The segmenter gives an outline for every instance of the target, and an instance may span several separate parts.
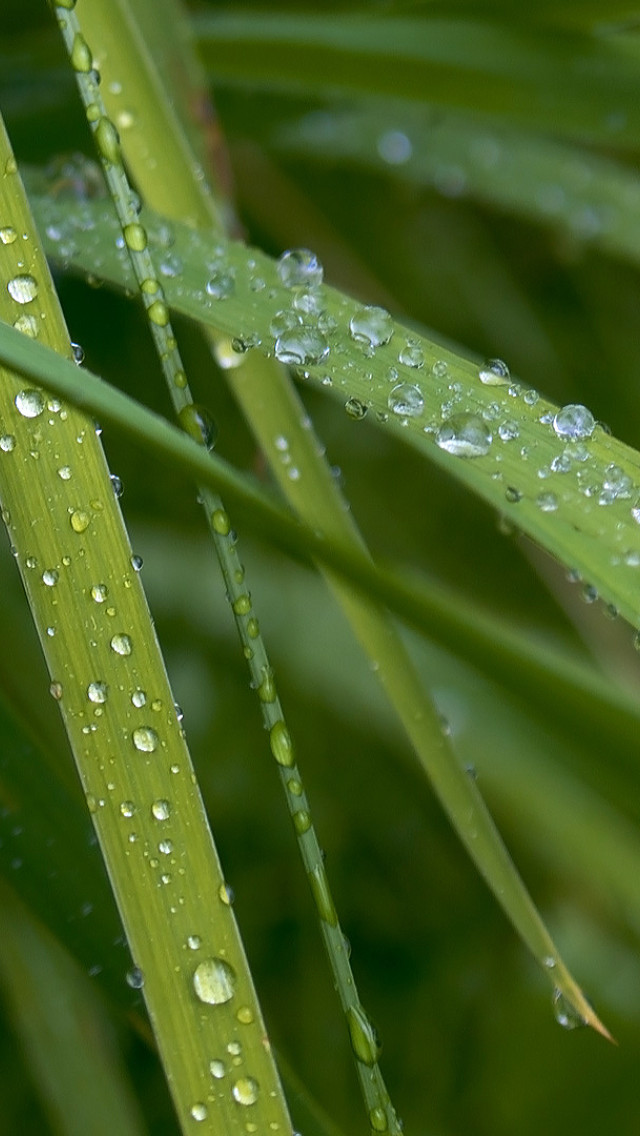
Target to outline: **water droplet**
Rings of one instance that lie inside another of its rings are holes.
[[[17,232],[12,226],[9,225],[0,227],[0,242],[4,245],[11,245],[17,238]]]
[[[396,415],[402,418],[412,418],[421,415],[424,409],[424,398],[421,390],[418,386],[406,383],[401,383],[394,387],[388,396],[388,408]]]
[[[220,901],[226,906],[232,906],[235,897],[233,888],[224,882],[219,885],[218,894]]]
[[[393,334],[393,322],[388,312],[381,307],[367,306],[358,309],[351,318],[349,325],[349,330],[352,338],[357,342],[364,344],[370,348],[374,349],[389,342]]]
[[[207,1106],[201,1102],[196,1102],[191,1106],[190,1113],[191,1116],[194,1121],[199,1122],[206,1120],[208,1113]]]
[[[146,703],[147,699],[146,692],[139,688],[138,688],[131,693],[131,703],[137,708],[142,708]]]
[[[492,436],[487,425],[479,416],[467,413],[461,413],[450,417],[440,428],[437,433],[435,439],[438,446],[451,454],[464,457],[475,457],[487,455],[491,446]]]
[[[375,1028],[361,1006],[354,1006],[347,1010],[347,1021],[352,1048],[357,1059],[367,1066],[372,1066],[377,1062],[382,1050],[381,1042]]]
[[[59,579],[59,574],[57,570],[53,569],[46,569],[42,575],[42,580],[46,587],[55,587]]]
[[[111,485],[115,496],[118,500],[123,494],[124,490],[122,479],[117,475],[111,473],[110,478]]]
[[[231,530],[231,526],[229,517],[225,510],[221,509],[213,510],[211,517],[211,523],[214,531],[220,535],[227,536]]]
[[[221,267],[214,270],[206,285],[206,293],[217,300],[222,300],[227,298],[232,295],[235,289],[235,274],[232,268]]]
[[[551,492],[546,492],[538,495],[536,499],[536,505],[544,512],[555,512],[558,508],[558,500],[555,494]]]
[[[236,1013],[236,1017],[240,1024],[249,1025],[253,1023],[254,1019],[254,1014],[249,1006],[245,1005],[240,1007]]]
[[[14,328],[24,334],[31,338],[37,338],[39,329],[37,320],[34,316],[25,312],[19,315],[15,320],[13,324]]]
[[[218,1058],[211,1061],[209,1066],[211,1074],[215,1079],[223,1079],[226,1073],[226,1068],[224,1062]]]
[[[120,811],[122,816],[128,819],[132,817],[135,814],[136,810],[134,802],[127,800],[120,803]]]
[[[519,436],[519,428],[518,423],[514,420],[506,420],[498,426],[498,434],[501,440],[505,442],[517,439]]]
[[[74,532],[78,534],[84,533],[89,526],[91,518],[89,514],[83,510],[79,509],[73,511],[70,515],[70,524]]]
[[[558,988],[553,993],[552,1003],[555,1019],[561,1027],[567,1030],[571,1030],[585,1026],[586,1024],[585,1020],[571,1004]]]
[[[261,702],[266,703],[273,703],[276,699],[276,688],[274,678],[271,669],[267,667],[262,667],[263,677],[261,682],[257,689],[257,695]]]
[[[270,734],[270,746],[273,756],[278,764],[285,767],[292,767],[295,763],[295,758],[293,744],[288,730],[283,720],[279,720],[271,727]]]
[[[13,300],[22,305],[32,302],[37,297],[39,289],[37,281],[31,274],[21,274],[10,279],[7,285],[7,289]]]
[[[202,942],[200,935],[189,935],[187,939],[187,945],[190,950],[197,950],[201,948]]]
[[[368,407],[365,403],[354,397],[350,397],[345,403],[345,410],[349,417],[355,420],[362,420],[366,415],[368,411]]]
[[[300,248],[285,251],[279,259],[277,265],[277,273],[283,285],[288,288],[302,287],[311,288],[318,287],[323,281],[323,268],[315,254],[307,249]]]
[[[201,1002],[214,1005],[222,1004],[231,1000],[234,996],[236,980],[236,974],[231,965],[221,958],[217,957],[212,957],[203,961],[196,969],[193,976],[193,984],[196,995]]]
[[[171,811],[170,801],[164,799],[156,799],[153,803],[151,807],[152,814],[155,819],[159,821],[164,821],[169,818]]]
[[[508,385],[511,381],[509,368],[505,362],[499,359],[489,359],[479,371],[479,378],[482,383],[486,385],[496,385],[494,386]]]
[[[58,681],[52,681],[50,685],[49,690],[51,695],[55,700],[60,701],[63,695],[63,685]]]
[[[421,346],[416,342],[408,341],[400,351],[398,357],[398,361],[404,365],[416,369],[421,369],[424,365],[424,353]]]
[[[10,434],[3,434],[0,438],[0,451],[7,453],[12,452],[15,447],[16,440],[14,435]]]
[[[123,633],[118,633],[111,638],[110,645],[111,649],[117,654],[121,656],[129,656],[132,651],[132,642],[129,636]]]
[[[133,989],[141,989],[144,985],[145,980],[143,972],[140,968],[134,966],[127,971],[126,976],[126,983]]]
[[[159,740],[155,731],[150,727],[137,727],[132,734],[133,744],[138,751],[147,753],[154,752],[157,748]]]
[[[300,324],[279,335],[275,343],[275,355],[279,361],[288,365],[301,366],[309,366],[320,362],[329,354],[329,344],[323,333],[317,328],[311,325]]]
[[[142,556],[135,554],[133,554],[130,559],[131,565],[135,572],[141,572],[144,562]]]
[[[293,815],[293,822],[295,830],[298,835],[302,835],[311,828],[311,817],[307,810],[297,810]]]
[[[259,1095],[259,1086],[257,1081],[251,1077],[243,1077],[237,1079],[232,1086],[232,1094],[237,1103],[243,1106],[250,1106],[257,1102]]]
[[[33,388],[21,390],[15,397],[15,405],[21,415],[26,418],[34,418],[39,416],[45,409],[45,400],[41,391]]]
[[[103,704],[107,701],[108,695],[108,684],[102,681],[94,681],[87,686],[87,696],[90,702],[97,704]]]
[[[173,845],[172,840],[166,839],[159,842],[158,847],[159,852],[164,855],[170,855],[173,850]]]
[[[108,589],[106,585],[102,584],[92,585],[90,591],[90,595],[93,601],[97,603],[102,603],[106,601],[108,594]]]
[[[558,437],[572,441],[590,437],[595,429],[595,420],[591,412],[581,404],[569,404],[557,412],[553,420],[553,427]]]
[[[371,1128],[375,1132],[380,1132],[385,1133],[388,1129],[388,1120],[386,1110],[380,1106],[378,1106],[371,1109],[369,1113],[369,1120]]]
[[[181,427],[197,442],[202,445],[208,450],[212,450],[215,444],[218,431],[214,420],[207,408],[196,403],[189,403],[180,410],[178,416]]]

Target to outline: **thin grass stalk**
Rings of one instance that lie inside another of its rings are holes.
[[[360,1002],[343,933],[340,926],[320,848],[273,675],[245,579],[230,521],[220,497],[204,486],[198,490],[217,553],[244,654],[261,706],[264,723],[269,732],[271,751],[280,769],[280,778],[319,918],[323,937],[338,994],[347,1021],[360,1085],[372,1129],[398,1136],[401,1130],[378,1064],[380,1048],[376,1032]],[[137,200],[131,189],[112,132],[98,84],[99,74],[92,68],[92,52],[82,33],[82,26],[75,12],[57,16],[86,111],[95,118],[94,132],[107,182],[113,199],[172,402],[182,428],[209,450],[214,443],[214,426],[206,411],[194,405],[144,227],[138,220]]]

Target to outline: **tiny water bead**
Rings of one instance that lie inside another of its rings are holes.
[[[354,420],[361,420],[368,414],[368,405],[355,397],[350,397],[345,403],[345,410],[348,416]]]
[[[232,1096],[237,1103],[243,1106],[249,1106],[255,1104],[259,1097],[259,1084],[253,1077],[242,1077],[235,1081],[232,1087]]]
[[[87,697],[89,701],[95,704],[103,704],[107,702],[109,688],[107,683],[102,681],[94,681],[89,684],[87,688]]]
[[[122,816],[129,819],[135,814],[136,810],[135,803],[129,800],[127,800],[120,803],[120,811]]]
[[[398,361],[404,365],[414,369],[421,369],[424,365],[424,353],[420,344],[408,341],[400,351],[398,357]]]
[[[288,288],[296,288],[301,287],[312,288],[319,287],[323,279],[323,269],[322,265],[314,253],[307,249],[300,248],[284,251],[277,263],[277,273],[282,284]]]
[[[0,227],[0,242],[5,245],[13,244],[17,238],[17,232],[12,226],[9,225]]]
[[[58,583],[59,577],[58,571],[54,569],[46,569],[42,575],[42,580],[46,587],[54,587]]]
[[[219,957],[210,957],[198,965],[193,976],[193,984],[196,995],[201,1002],[212,1005],[218,1005],[226,1003],[234,997],[237,976],[232,966],[225,960]]]
[[[347,1010],[347,1021],[352,1049],[357,1059],[367,1066],[373,1066],[379,1058],[382,1051],[381,1041],[374,1026],[361,1006],[354,1006]]]
[[[553,420],[553,427],[557,436],[563,440],[574,441],[590,437],[593,433],[596,423],[593,415],[585,406],[578,404],[568,404],[557,412]]]
[[[58,681],[52,681],[49,688],[50,693],[53,698],[58,701],[62,700],[63,692],[63,685]]]
[[[126,983],[133,989],[140,989],[144,986],[145,978],[143,972],[140,968],[134,966],[129,969],[126,974]]]
[[[110,644],[111,650],[118,655],[123,656],[127,656],[131,655],[132,649],[132,642],[129,636],[124,633],[118,633],[112,637]]]
[[[587,1024],[585,1020],[559,989],[555,989],[553,995],[552,1002],[555,1019],[562,1028],[568,1030],[572,1030],[583,1027]]]
[[[468,413],[461,413],[450,417],[440,428],[435,437],[436,444],[442,449],[453,455],[470,458],[484,456],[489,452],[492,442],[492,435],[486,423],[479,416]]]
[[[384,1108],[379,1106],[371,1109],[369,1113],[369,1120],[372,1131],[384,1133],[388,1130],[388,1121],[387,1114]]]
[[[14,321],[13,326],[17,330],[31,338],[38,338],[39,328],[38,322],[34,316],[23,311]]]
[[[190,1113],[193,1120],[197,1122],[202,1122],[207,1119],[208,1113],[207,1106],[202,1102],[196,1102],[191,1106]]]
[[[271,727],[270,734],[270,746],[273,756],[278,764],[284,767],[292,767],[295,763],[295,757],[292,740],[288,730],[283,720],[279,720]]]
[[[321,864],[312,869],[308,874],[309,881],[318,913],[323,921],[335,928],[338,923],[337,914],[330,891],[328,879],[323,865]]]
[[[279,335],[276,340],[274,350],[277,359],[284,364],[298,366],[305,366],[320,363],[329,353],[329,344],[324,334],[316,327],[312,325],[299,324]]]
[[[193,403],[189,403],[180,410],[178,416],[181,428],[197,442],[208,450],[213,450],[217,437],[217,427],[212,416],[206,407]]]
[[[509,368],[506,363],[499,359],[489,359],[479,371],[479,378],[482,384],[500,386],[510,384],[511,378]]]
[[[154,818],[159,821],[165,821],[170,817],[171,811],[171,806],[169,801],[165,799],[156,799],[151,806],[151,811]]]
[[[39,289],[37,280],[31,274],[19,274],[9,280],[7,284],[7,289],[14,302],[25,305],[31,302],[37,297]]]
[[[388,398],[388,406],[392,413],[401,418],[410,418],[417,417],[423,413],[424,407],[424,398],[420,387],[407,383],[400,383],[393,388]]]
[[[78,534],[82,534],[89,526],[91,519],[89,513],[81,509],[76,509],[71,512],[69,519],[70,525],[73,531]]]
[[[42,414],[45,408],[45,398],[40,390],[33,388],[29,388],[20,391],[15,397],[15,405],[20,414],[24,417],[29,419],[37,417]]]
[[[4,434],[0,436],[0,451],[7,453],[11,452],[14,450],[16,442],[15,436],[11,434]]]
[[[356,310],[349,322],[349,329],[351,337],[357,342],[363,344],[372,350],[389,342],[393,334],[393,322],[388,312],[384,308],[373,306],[366,306]]]
[[[221,266],[212,271],[212,273],[206,284],[206,291],[208,295],[217,300],[223,300],[228,298],[235,292],[235,272],[231,267]]]
[[[220,1080],[224,1078],[226,1074],[226,1067],[223,1061],[219,1059],[215,1059],[210,1062],[209,1068],[213,1078]]]
[[[558,500],[555,494],[551,492],[539,494],[536,499],[536,504],[541,511],[547,513],[556,511],[558,508]]]
[[[132,738],[134,746],[138,751],[148,753],[154,752],[157,748],[159,743],[158,735],[152,727],[137,727],[132,734]]]
[[[105,602],[108,596],[108,587],[104,584],[99,584],[91,586],[90,590],[90,596],[94,603],[101,603]]]

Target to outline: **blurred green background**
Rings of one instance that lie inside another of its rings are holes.
[[[635,753],[577,741],[545,712],[518,700],[445,652],[411,638],[412,648],[464,762],[473,766],[510,849],[568,962],[620,1044],[616,1049],[588,1032],[565,1033],[553,1020],[548,983],[530,961],[446,823],[356,644],[320,580],[240,532],[248,577],[297,747],[362,996],[384,1039],[383,1070],[407,1133],[421,1136],[635,1135],[640,1125],[636,1078],[640,1052],[640,886],[602,833],[635,834],[639,780]],[[481,357],[502,357],[518,377],[560,403],[584,402],[627,443],[640,446],[640,277],[637,266],[599,251],[587,218],[571,232],[533,211],[526,217],[474,198],[454,169],[436,185],[411,181],[398,161],[352,159],[290,142],[311,113],[330,119],[354,108],[385,118],[381,137],[410,135],[408,106],[221,81],[214,93],[220,128],[227,141],[238,213],[248,240],[274,254],[302,244],[319,254],[328,281]],[[365,1131],[343,1020],[334,998],[310,901],[232,624],[191,486],[110,432],[102,435],[111,468],[125,483],[122,503],[188,736],[274,1045],[344,1133]],[[7,547],[0,560],[2,718],[0,868],[5,879],[59,935],[104,994],[151,1134],[177,1132],[159,1065],[128,1019],[142,1015],[140,998],[124,984],[127,962],[14,565]],[[302,389],[308,411],[371,548],[447,584],[527,633],[585,658],[638,691],[640,670],[630,631],[580,601],[563,572],[502,527],[492,512],[369,421],[356,425],[323,395]],[[50,16],[37,0],[4,0],[0,26],[0,104],[19,161],[42,165],[59,155],[90,151],[90,141]],[[170,412],[137,305],[75,279],[57,281],[71,336],[83,346],[89,368],[165,414]],[[267,482],[270,477],[197,328],[178,326],[192,387],[219,422],[219,453]],[[0,1132],[50,1132],[6,1005],[0,1037]],[[434,12],[502,21],[506,44],[525,18],[517,4],[386,4],[365,6],[374,17],[409,14],[428,22]],[[638,169],[640,137],[621,154],[613,143],[600,151],[632,173]],[[29,767],[40,754],[63,798],[29,781]],[[555,38],[554,5],[545,5],[541,37]],[[622,4],[629,43],[635,44],[634,6]],[[618,871],[625,874],[626,902],[608,881]],[[291,3],[280,10],[318,12],[318,5]],[[584,791],[603,825],[592,828]]]

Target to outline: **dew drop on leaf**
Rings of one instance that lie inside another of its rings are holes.
[[[565,440],[572,441],[590,437],[595,429],[595,420],[591,412],[585,406],[578,404],[568,404],[557,412],[553,420],[553,427],[557,436]]]
[[[496,385],[494,386],[508,385],[511,381],[510,371],[506,363],[499,359],[489,359],[479,371],[479,378],[482,383],[486,385]]]
[[[45,410],[45,400],[41,391],[33,388],[29,388],[20,391],[15,397],[15,405],[21,415],[26,418],[34,418],[39,416]]]
[[[585,1020],[571,1004],[562,993],[559,989],[555,989],[552,1001],[554,1015],[556,1020],[561,1027],[567,1030],[571,1030],[585,1026],[586,1024]]]
[[[417,417],[423,413],[424,407],[424,398],[421,390],[418,386],[407,383],[402,383],[395,386],[390,393],[388,399],[388,406],[392,413],[401,418],[410,418]]]
[[[236,980],[236,974],[232,966],[225,960],[219,957],[210,957],[198,965],[193,976],[193,984],[196,995],[201,1002],[213,1005],[223,1004],[231,1000],[234,996]]]
[[[309,250],[303,248],[286,250],[277,262],[277,273],[283,285],[288,288],[304,287],[309,288],[318,287],[323,281],[323,268],[315,254]]]
[[[317,328],[311,325],[300,324],[284,332],[277,337],[275,344],[275,354],[278,360],[284,364],[298,366],[306,366],[316,364],[322,361],[329,354],[329,344],[324,334]]]
[[[251,1077],[241,1077],[236,1080],[232,1087],[232,1095],[236,1102],[244,1106],[250,1106],[257,1102],[259,1095],[259,1086],[257,1081]]]
[[[159,740],[156,732],[150,727],[137,727],[132,734],[133,744],[138,751],[147,753],[154,752],[157,748]]]
[[[435,438],[437,445],[442,449],[453,455],[472,458],[485,455],[489,452],[492,441],[492,435],[486,423],[477,415],[462,413],[450,417],[439,429]]]
[[[129,656],[132,651],[132,642],[129,636],[123,633],[118,633],[111,638],[110,645],[111,649],[117,654],[121,656]]]
[[[373,306],[358,308],[351,318],[349,325],[350,336],[357,342],[364,344],[370,348],[374,349],[389,342],[393,334],[393,322],[388,312],[384,308]]]
[[[31,274],[19,274],[9,280],[7,284],[7,289],[14,302],[24,305],[33,301],[37,296],[39,290],[37,280]]]

